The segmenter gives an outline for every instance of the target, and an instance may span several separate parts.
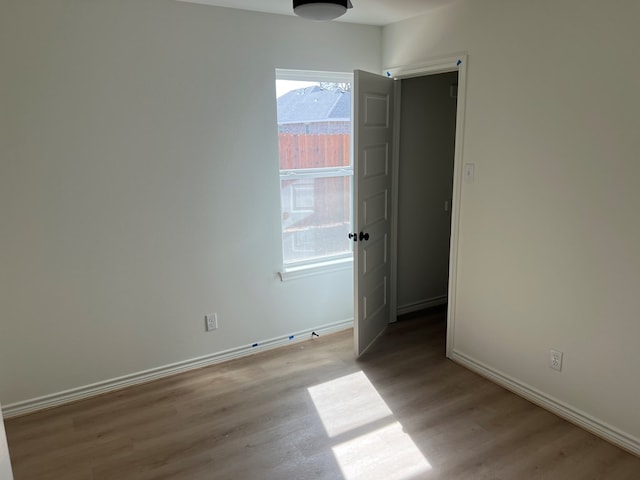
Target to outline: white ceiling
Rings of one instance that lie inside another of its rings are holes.
[[[338,20],[346,22],[373,25],[384,25],[416,16],[443,5],[451,3],[457,0],[352,0],[353,8]],[[187,2],[205,4],[247,10],[288,15],[293,15],[292,6],[292,0],[178,0]]]

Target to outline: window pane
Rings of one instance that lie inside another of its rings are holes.
[[[320,177],[322,178],[281,179],[282,222],[283,230],[283,251],[285,264],[310,260],[330,256],[349,253],[351,248],[348,236],[350,225],[350,177]]]
[[[335,83],[319,82],[310,85],[309,82],[302,82],[277,80],[277,86],[283,82],[293,89],[277,97],[280,169],[339,167],[350,167],[351,97],[350,83]]]
[[[351,254],[351,244],[348,238],[351,219],[351,179],[350,175],[351,159],[351,85],[347,82],[318,82],[276,79],[278,128],[279,160],[281,179],[283,253],[285,266],[301,262],[330,260],[332,257]]]

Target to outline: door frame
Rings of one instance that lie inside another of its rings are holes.
[[[454,339],[458,254],[459,246],[459,229],[463,172],[463,143],[465,119],[467,56],[466,52],[426,60],[418,63],[385,69],[383,74],[396,80],[457,71],[458,75],[458,84],[454,160],[454,165],[451,215],[451,229],[449,255],[449,265],[446,348],[446,356],[451,359]],[[392,184],[391,241],[390,305],[392,321],[395,321],[397,310],[397,254],[398,198],[399,149],[400,125],[400,101],[401,93],[400,82],[396,82],[394,92],[395,97],[394,118],[394,143],[392,159]]]

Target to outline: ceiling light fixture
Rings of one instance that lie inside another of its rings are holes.
[[[295,14],[303,18],[318,21],[325,21],[332,20],[339,17],[345,13],[348,8],[352,8],[351,0],[325,0],[321,1],[305,0],[293,0],[293,9]]]

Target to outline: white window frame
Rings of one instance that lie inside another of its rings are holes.
[[[282,270],[278,273],[282,281],[341,270],[353,268],[353,250],[347,253],[329,256],[322,258],[285,264],[282,225],[280,226],[282,265]],[[288,80],[318,82],[327,82],[348,83],[353,86],[353,73],[303,70],[276,69],[276,80]],[[353,195],[353,145],[352,143],[350,167],[307,169],[280,170],[280,186],[283,179],[300,178],[339,177],[351,177],[350,194]],[[353,123],[353,98],[352,96],[351,115],[351,120]],[[353,127],[350,138],[353,139]],[[353,217],[353,207],[350,213]],[[351,224],[354,218],[350,218]]]

